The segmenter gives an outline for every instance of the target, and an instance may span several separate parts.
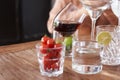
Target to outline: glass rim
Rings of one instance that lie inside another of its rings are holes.
[[[90,40],[77,40],[73,42],[73,46],[74,44],[78,44],[82,45],[82,46],[87,44],[88,45],[89,44],[94,45],[100,47],[102,46],[96,41]]]
[[[74,42],[88,42],[99,43],[97,41],[93,40],[74,40]]]
[[[60,58],[49,58],[51,59],[47,58],[43,60],[50,61],[58,60],[62,59],[62,57],[64,58],[64,56],[61,56]]]
[[[101,30],[99,31],[103,30],[101,31],[106,31],[113,32],[117,27],[117,25],[99,25],[97,26],[96,27],[96,31]]]
[[[100,29],[98,28],[102,28],[109,27],[114,28],[118,26],[119,25],[97,25],[96,28]]]

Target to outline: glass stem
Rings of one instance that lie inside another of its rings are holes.
[[[95,37],[95,30],[96,18],[92,18],[92,22],[91,35],[91,40],[96,40],[94,39]]]
[[[118,26],[117,31],[119,31],[120,33],[120,15],[118,18]]]
[[[118,26],[120,26],[120,15],[118,18]]]
[[[119,13],[118,20],[118,25],[120,29],[120,0],[118,0],[118,15]]]

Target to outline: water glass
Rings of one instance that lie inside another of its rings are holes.
[[[98,73],[102,71],[102,67],[100,55],[101,49],[100,45],[95,41],[90,41],[92,40],[88,41],[86,39],[86,41],[84,40],[82,41],[74,41],[73,43],[73,47],[72,51],[73,55],[72,60],[72,69],[76,72],[82,74],[94,74]]]
[[[42,44],[38,44],[37,43],[36,48],[38,59],[39,64],[41,75],[42,75],[50,77],[56,77],[63,73],[64,61],[65,50],[65,46],[58,47],[54,48],[44,48],[40,45]]]
[[[120,65],[120,52],[119,47],[120,49],[119,45],[120,43],[119,38],[119,34],[116,29],[118,29],[116,27],[118,26],[114,25],[98,25],[96,28],[97,35],[100,33],[105,32],[109,32],[110,36],[111,34],[111,39],[108,45],[103,45],[103,51],[101,53],[101,60],[102,64],[107,65],[111,65],[112,66],[116,65]]]

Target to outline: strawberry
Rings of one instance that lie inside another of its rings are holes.
[[[53,48],[55,43],[55,41],[51,38],[47,40],[47,44],[49,48]]]
[[[50,38],[49,37],[45,35],[45,37],[44,35],[41,39],[41,43],[46,44],[47,44],[47,42]]]
[[[40,50],[40,51],[42,54],[46,54],[48,51],[48,45],[41,43]]]
[[[55,63],[51,65],[51,69],[54,70],[58,69],[57,70],[59,69],[59,65],[56,63]]]
[[[60,53],[62,49],[62,44],[58,43],[54,45],[54,47],[55,49],[56,47],[55,52]]]

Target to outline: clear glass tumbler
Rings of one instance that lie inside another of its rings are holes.
[[[74,41],[73,43],[73,47],[72,51],[73,55],[72,60],[72,69],[76,72],[80,73],[81,74],[94,74],[98,73],[102,71],[102,67],[101,60],[100,56],[101,48],[97,42],[95,41],[90,41],[92,40],[88,41],[82,40],[84,41]]]
[[[101,53],[101,58],[102,64],[107,65],[111,65],[112,66],[116,65],[120,65],[120,49],[119,51],[120,46],[119,48],[120,44],[119,33],[116,31],[117,27],[116,25],[98,25],[96,28],[97,35],[96,39],[97,37],[99,42],[103,42],[102,47],[103,45],[103,51]]]
[[[50,77],[56,77],[63,73],[64,63],[65,50],[65,46],[58,47],[54,48],[44,48],[40,45],[42,44],[37,44],[36,47],[38,59],[40,69],[41,75],[47,76]]]

